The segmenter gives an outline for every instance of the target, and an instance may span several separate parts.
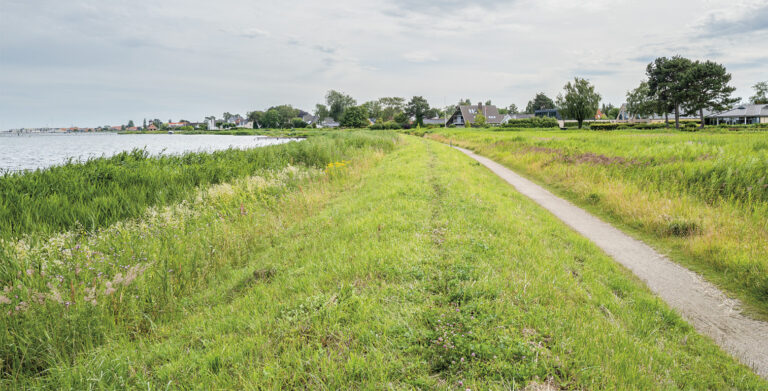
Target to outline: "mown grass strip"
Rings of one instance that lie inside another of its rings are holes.
[[[614,132],[610,133],[534,131],[501,132],[454,130],[430,134],[430,138],[471,149],[527,176],[582,207],[670,254],[672,259],[697,272],[743,302],[749,315],[768,320],[768,202],[765,198],[768,193],[768,139],[766,133],[744,133],[732,134],[702,133]]]
[[[52,388],[134,388],[146,386],[217,389],[364,389],[369,388],[518,389],[535,384],[566,389],[763,389],[768,385],[701,336],[608,257],[482,167],[446,146],[410,137],[407,142],[362,176],[358,186],[329,201],[326,207],[305,220],[275,232],[268,247],[251,254],[247,267],[260,273],[243,272],[211,289],[207,302],[183,318],[158,323],[151,337],[119,338],[78,358],[73,364],[62,363],[32,384]],[[315,195],[314,186],[306,186],[301,194]]]

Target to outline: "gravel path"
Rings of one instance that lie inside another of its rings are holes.
[[[572,228],[593,242],[610,256],[633,272],[656,294],[674,308],[701,333],[710,337],[720,346],[764,378],[768,379],[768,323],[751,319],[741,314],[738,301],[729,298],[721,291],[695,273],[671,261],[644,243],[631,237],[580,208],[554,195],[543,188],[490,159],[477,155],[466,149],[455,147],[488,168],[517,189],[521,193],[538,203]]]

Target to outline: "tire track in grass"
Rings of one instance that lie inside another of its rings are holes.
[[[768,322],[757,321],[741,314],[738,301],[730,299],[721,291],[695,273],[671,261],[644,243],[629,236],[578,207],[556,196],[498,163],[462,148],[454,147],[483,165],[517,189],[521,193],[542,206],[573,229],[593,242],[604,251],[643,280],[650,289],[675,309],[701,333],[710,337],[722,348],[753,369],[759,375],[768,380]]]

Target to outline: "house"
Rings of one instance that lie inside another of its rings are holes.
[[[189,126],[189,122],[187,121],[182,121],[184,120],[177,122],[169,122],[168,125],[169,128],[178,128],[186,126]]]
[[[428,119],[426,118],[422,120],[422,121],[425,126],[428,125],[436,125],[443,126],[447,123],[445,118],[432,118]]]
[[[135,127],[128,127],[124,130],[129,131],[137,131],[138,129],[138,128],[134,126]]]
[[[318,127],[323,128],[335,128],[340,126],[339,122],[334,121],[332,118],[327,118],[322,121],[323,122],[318,123]]]
[[[534,116],[538,117],[548,117],[555,118],[559,121],[563,119],[557,109],[544,109],[540,110],[535,110]]]
[[[502,123],[503,118],[499,113],[497,107],[493,105],[484,105],[480,103],[477,105],[462,105],[456,106],[455,111],[448,120],[447,124],[462,127],[467,123],[472,124],[476,123],[475,118],[477,114],[482,114],[486,119],[485,123],[489,125],[498,125]]]
[[[145,129],[149,131],[155,131],[159,129],[153,124],[151,124]]]
[[[535,116],[534,114],[527,114],[518,113],[514,114],[505,114],[502,120],[502,123],[506,123],[510,121],[511,120],[523,119],[527,119],[531,118]]]
[[[764,104],[744,104],[723,112],[707,115],[705,114],[707,124],[713,124],[717,125],[722,124],[768,124],[768,105]]]
[[[303,121],[309,125],[316,123],[318,119],[319,118],[310,114],[306,114],[300,117],[302,121]]]

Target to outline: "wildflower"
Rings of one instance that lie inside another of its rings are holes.
[[[28,276],[32,276],[34,274],[34,270],[32,269],[28,269],[27,268],[26,273]]]

